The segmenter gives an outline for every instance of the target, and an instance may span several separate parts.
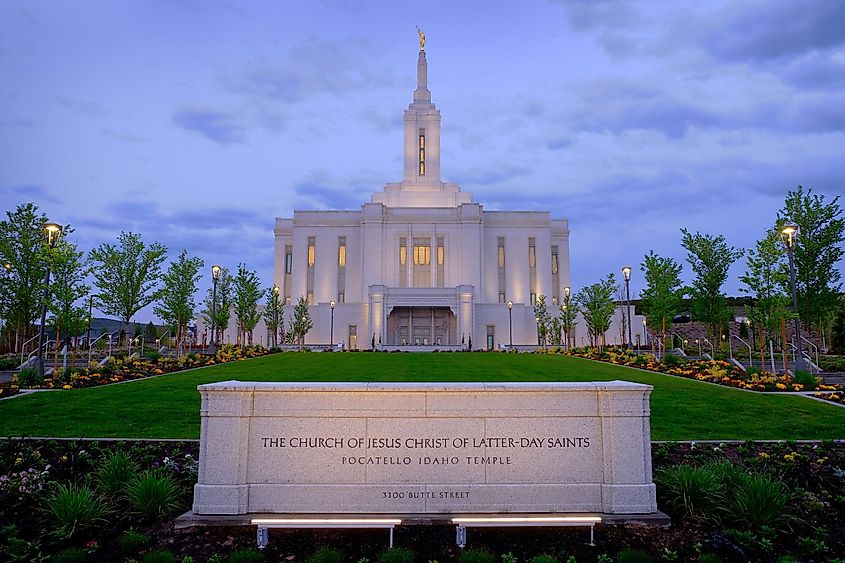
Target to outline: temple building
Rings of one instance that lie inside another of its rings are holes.
[[[388,348],[498,348],[500,344],[537,345],[537,328],[533,307],[539,295],[545,295],[550,312],[556,310],[570,281],[568,220],[551,218],[549,211],[487,211],[459,186],[441,180],[441,117],[428,89],[426,52],[422,38],[417,63],[417,83],[411,104],[404,113],[404,174],[401,182],[389,183],[358,210],[296,210],[292,217],[275,219],[274,281],[286,301],[285,316],[289,318],[300,295],[307,299],[314,326],[305,339],[306,344],[342,344],[346,349]]]

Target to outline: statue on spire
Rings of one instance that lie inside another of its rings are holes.
[[[420,50],[423,51],[425,46],[426,38],[425,33],[418,27],[420,26],[416,26],[417,32],[418,30],[419,40]]]

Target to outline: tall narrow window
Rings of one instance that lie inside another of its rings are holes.
[[[536,252],[536,243],[534,237],[529,237],[528,242],[528,255],[529,277],[529,285],[532,305],[534,305],[536,300],[537,290]]]
[[[293,245],[285,245],[285,252],[284,280],[283,287],[285,302],[289,303],[290,299],[292,272],[293,250]]]
[[[399,242],[399,259],[400,287],[408,287],[408,277],[407,254],[407,237],[400,237]]]
[[[431,239],[427,237],[413,237],[413,287],[432,287],[431,270],[430,266],[431,258],[430,254],[431,248]]]
[[[436,242],[437,246],[436,269],[436,287],[445,287],[445,254],[444,237],[437,237]]]
[[[419,174],[421,176],[425,175],[425,129],[420,128],[419,131]]]
[[[506,295],[505,259],[505,237],[497,237],[498,276],[498,283],[499,303],[505,303]]]
[[[345,235],[338,238],[338,273],[337,290],[338,294],[337,301],[342,303],[344,301],[343,297],[345,293],[346,256],[347,252],[346,239]]]
[[[315,237],[308,237],[307,242],[307,265],[306,288],[306,295],[308,304],[314,304],[314,289],[315,267],[315,253],[316,241]]]
[[[554,245],[551,248],[551,261],[552,283],[552,301],[554,305],[558,305],[560,298],[560,283],[558,246]]]

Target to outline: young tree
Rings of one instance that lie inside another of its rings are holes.
[[[234,310],[238,326],[238,340],[242,347],[248,338],[248,345],[252,344],[254,329],[261,317],[257,307],[261,296],[260,283],[255,271],[248,270],[244,264],[239,264],[237,274],[234,280]]]
[[[588,328],[592,343],[599,347],[605,345],[605,333],[609,329],[612,316],[615,309],[615,303],[613,297],[618,289],[613,272],[606,279],[594,284],[585,287],[574,297],[573,301],[580,309]]]
[[[267,329],[271,336],[271,347],[277,347],[279,332],[283,325],[284,305],[280,297],[278,286],[274,286],[265,291],[266,299],[266,303],[264,313],[264,318]]]
[[[13,212],[6,211],[6,219],[0,221],[0,266],[5,272],[0,278],[0,312],[8,323],[10,336],[14,331],[14,340],[11,346],[16,352],[31,335],[34,321],[39,316],[47,256],[43,226],[47,221],[46,215],[38,211],[38,207],[32,203],[27,203],[18,206]]]
[[[183,249],[177,260],[171,263],[162,278],[163,285],[158,298],[158,303],[154,308],[154,313],[164,322],[173,326],[177,345],[177,354],[178,356],[186,334],[188,323],[193,319],[196,307],[195,299],[198,283],[201,277],[199,272],[204,264],[203,260],[197,257],[189,257],[187,251]]]
[[[306,336],[313,326],[313,323],[310,314],[307,301],[304,296],[300,296],[294,309],[293,318],[291,322],[290,333],[292,338],[302,347]]]
[[[90,290],[85,281],[90,270],[82,252],[77,251],[76,246],[65,238],[61,238],[54,249],[49,250],[49,261],[52,277],[49,292],[48,310],[51,315],[51,321],[56,331],[55,360],[58,364],[58,354],[62,341],[81,335],[87,327],[88,310],[84,307],[78,306],[79,301],[89,295]]]
[[[576,320],[579,311],[577,306],[573,306],[571,297],[568,291],[568,288],[565,288],[563,303],[559,309],[559,317],[565,340],[565,346],[567,350],[570,348],[570,344],[573,337],[573,333],[574,329],[577,324]]]
[[[125,326],[129,325],[131,319],[137,312],[155,301],[159,297],[158,281],[161,276],[161,265],[166,256],[166,248],[156,241],[148,246],[141,240],[141,235],[129,232],[120,232],[117,246],[104,243],[90,252],[90,258],[94,265],[95,284],[98,290],[95,296],[95,306],[105,314],[117,316]]]
[[[671,327],[673,319],[682,310],[684,290],[681,283],[680,276],[683,267],[673,259],[660,257],[650,250],[639,267],[644,274],[646,286],[640,293],[642,306],[647,324],[655,333],[662,333],[665,347],[665,334]]]
[[[538,335],[545,349],[548,328],[550,320],[550,315],[547,309],[545,295],[540,294],[537,299],[534,309],[535,318],[537,323],[537,327]]]
[[[558,314],[557,316],[551,316],[548,325],[548,334],[549,343],[553,346],[559,346],[561,343],[561,333],[562,327],[561,318]]]
[[[213,303],[215,293],[212,286],[208,290],[207,295],[203,302],[204,306],[202,313],[205,323],[210,327],[212,323],[212,312],[214,316],[213,322],[216,334],[211,334],[211,341],[214,342],[222,341],[225,331],[228,327],[231,316],[233,301],[233,278],[229,273],[228,268],[221,268],[219,274],[217,285],[216,298],[216,302]]]
[[[761,356],[765,354],[765,335],[773,336],[778,335],[782,319],[788,315],[789,298],[783,290],[788,277],[785,265],[785,249],[780,237],[779,230],[775,228],[768,231],[763,238],[756,242],[755,247],[746,253],[746,272],[738,278],[744,285],[739,290],[754,297],[754,306],[748,312],[750,318],[755,327],[760,345]]]
[[[799,315],[808,324],[823,335],[829,335],[829,324],[836,310],[837,297],[841,288],[841,271],[836,266],[845,252],[840,244],[845,240],[845,223],[837,195],[827,204],[824,196],[813,194],[811,188],[806,190],[799,185],[796,190],[788,192],[783,209],[778,214],[778,226],[793,224],[799,228],[794,247],[794,258]],[[788,279],[785,285],[788,290]]]
[[[703,235],[697,232],[693,234],[682,227],[682,245],[688,252],[687,261],[691,266],[695,277],[689,290],[691,301],[691,312],[695,320],[699,320],[708,325],[710,336],[718,342],[721,329],[731,318],[732,310],[727,303],[721,288],[727,279],[730,266],[743,255],[743,251],[728,245],[723,236]]]

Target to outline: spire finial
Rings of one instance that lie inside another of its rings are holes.
[[[424,51],[426,39],[425,33],[418,27],[420,26],[416,26],[417,32],[418,32],[420,49],[422,51]]]

